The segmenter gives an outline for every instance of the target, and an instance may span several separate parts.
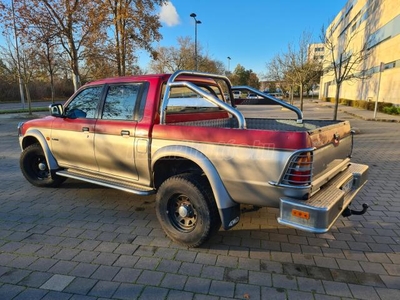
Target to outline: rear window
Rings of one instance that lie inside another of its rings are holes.
[[[170,97],[167,106],[167,113],[177,113],[200,112],[208,112],[219,111],[222,109],[217,106],[193,91],[187,87],[171,87]],[[224,97],[220,89],[216,86],[198,86],[206,92],[211,94],[223,101],[224,101]]]

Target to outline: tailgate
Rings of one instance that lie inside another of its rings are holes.
[[[316,149],[314,152],[313,163],[312,190],[311,193],[314,193],[319,190],[321,186],[327,182],[340,172],[347,168],[349,163],[352,150],[353,139],[350,124],[348,121],[344,121],[337,123],[322,127],[309,132],[310,137],[312,144]]]

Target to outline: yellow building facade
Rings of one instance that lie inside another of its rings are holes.
[[[335,98],[337,86],[334,73],[332,69],[332,61],[327,60],[333,52],[336,62],[341,61],[345,64],[347,56],[353,59],[359,55],[364,58],[359,62],[351,67],[352,79],[343,81],[340,90],[339,99],[358,100],[392,103],[400,107],[400,0],[349,0],[345,6],[326,30],[326,34],[336,46],[332,50],[325,48],[324,72],[320,84],[320,99]]]

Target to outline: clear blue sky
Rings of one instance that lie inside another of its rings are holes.
[[[228,67],[228,56],[232,58],[229,65],[232,72],[238,63],[247,69],[251,69],[258,74],[266,72],[266,63],[278,53],[286,51],[288,44],[297,44],[304,31],[310,32],[314,37],[314,42],[318,43],[322,25],[328,26],[345,5],[348,0],[279,0],[275,1],[265,0],[248,0],[244,1],[232,0],[171,0],[172,5],[168,5],[161,15],[162,25],[161,31],[163,38],[158,44],[162,46],[177,46],[177,38],[189,36],[194,40],[194,20],[190,17],[190,13],[196,13],[197,17],[202,23],[198,25],[198,42],[212,59],[221,60]],[[141,67],[146,68],[149,60],[148,55],[141,55],[139,63]]]

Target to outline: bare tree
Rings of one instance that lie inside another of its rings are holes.
[[[156,73],[171,73],[177,70],[195,70],[195,61],[193,57],[194,45],[190,37],[178,37],[178,47],[158,47],[155,52],[156,54],[154,58],[150,63],[150,70]],[[219,74],[223,74],[225,70],[223,63],[220,61],[212,59],[209,55],[204,53],[200,44],[198,44],[198,67],[199,71],[214,73]]]
[[[340,35],[335,34],[336,28],[335,23],[332,23],[326,31],[322,27],[321,40],[323,41],[325,49],[324,70],[326,74],[333,74],[334,81],[336,86],[335,101],[333,120],[337,120],[337,115],[339,102],[340,92],[343,82],[352,80],[356,80],[366,78],[365,74],[359,70],[361,64],[367,57],[366,42],[357,38],[358,30],[350,30],[350,28],[345,29]]]
[[[291,44],[288,45],[287,52],[275,56],[267,66],[270,68],[268,72],[270,77],[285,82],[290,91],[290,102],[293,103],[293,95],[294,87],[299,87],[300,105],[300,109],[303,110],[303,89],[313,80],[315,80],[315,76],[318,76],[321,66],[317,61],[309,60],[308,49],[311,42],[311,33],[304,32],[300,38],[297,45]]]
[[[155,58],[150,62],[150,68],[153,72],[160,73],[171,73],[177,70],[193,70],[195,65],[194,66],[193,51],[193,43],[189,37],[178,37],[177,41],[179,46],[178,47],[158,47],[155,52],[156,52]]]
[[[309,60],[308,49],[311,42],[311,34],[304,31],[300,38],[297,46],[292,45],[288,45],[287,53],[284,56],[285,58],[283,62],[286,66],[286,70],[285,74],[288,79],[292,82],[299,87],[300,105],[300,109],[303,110],[303,91],[305,86],[310,80],[310,75],[314,73],[315,69],[319,68],[319,64],[313,60]]]

